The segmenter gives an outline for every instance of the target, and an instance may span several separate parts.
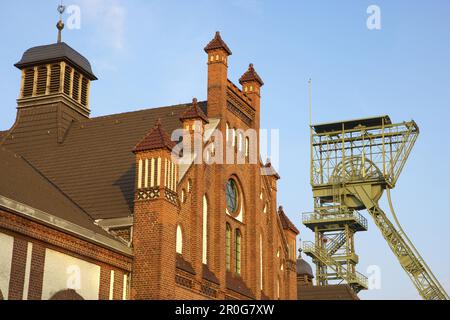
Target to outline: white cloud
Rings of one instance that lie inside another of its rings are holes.
[[[82,19],[86,19],[90,22],[96,25],[98,29],[95,36],[98,40],[103,42],[107,45],[116,50],[120,50],[124,49],[125,30],[126,18],[126,8],[117,0],[78,0],[81,10]]]

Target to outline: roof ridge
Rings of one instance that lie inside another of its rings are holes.
[[[180,120],[191,119],[199,118],[208,123],[209,121],[207,117],[198,105],[197,99],[193,97],[192,104],[192,105],[186,109],[182,115],[181,114]]]
[[[176,144],[171,139],[167,133],[163,130],[161,123],[161,119],[159,118],[156,124],[144,138],[137,144],[133,150],[135,152],[145,151],[163,148],[167,148],[171,151]]]
[[[155,110],[169,108],[173,108],[177,107],[188,106],[192,104],[190,103],[179,103],[181,104],[169,105],[170,106],[151,107],[132,111],[128,111],[117,113],[106,115],[99,116],[90,118],[85,121],[81,121],[83,122],[105,118],[117,116],[130,114],[134,113],[143,112],[151,110]],[[198,104],[202,104],[207,103],[207,99],[203,101],[199,101]]]

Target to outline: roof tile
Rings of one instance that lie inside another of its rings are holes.
[[[246,82],[256,81],[257,82],[262,86],[265,84],[255,70],[253,65],[252,62],[249,66],[248,70],[243,74],[239,80],[240,84],[242,84]]]
[[[292,231],[296,234],[299,234],[300,232],[287,216],[284,212],[283,208],[284,207],[280,206],[278,212],[283,229]]]
[[[133,151],[136,152],[146,151],[158,149],[162,149],[166,148],[171,151],[176,144],[172,141],[170,137],[164,130],[161,125],[161,121],[159,118],[155,126],[136,146]]]
[[[27,50],[24,53],[21,60],[14,65],[21,70],[26,67],[33,66],[40,64],[63,60],[66,60],[70,62],[75,66],[79,68],[89,76],[91,80],[98,80],[92,71],[89,61],[83,56],[64,42],[58,43],[47,45],[34,47]]]
[[[186,111],[184,111],[180,118],[180,120],[194,119],[201,119],[205,122],[207,123],[209,122],[207,117],[198,105],[197,100],[198,99],[194,98],[192,104],[191,108],[190,106]]]
[[[232,55],[232,53],[231,51],[227,45],[222,39],[218,30],[215,34],[215,36],[208,44],[205,48],[204,47],[205,52],[209,52],[209,51],[217,49],[221,49],[225,50],[228,54],[228,55]]]

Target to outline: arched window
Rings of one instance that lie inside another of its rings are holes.
[[[202,260],[203,264],[207,264],[208,240],[208,205],[206,195],[204,195],[203,198],[203,216],[202,237]]]
[[[176,235],[176,253],[181,254],[182,254],[183,246],[183,239],[182,230],[180,225],[177,226]]]
[[[236,143],[236,129],[234,128],[232,129],[231,130],[231,140],[232,138],[231,142],[233,147],[235,147]]]
[[[260,233],[260,241],[259,245],[260,257],[260,289],[262,292],[263,288],[263,240],[262,233]]]
[[[276,296],[279,301],[280,298],[280,280],[278,276],[276,284]]]
[[[245,139],[245,156],[248,157],[249,155],[249,139],[247,136]]]
[[[238,132],[238,137],[237,135],[238,142],[238,146],[237,144],[238,150],[238,152],[242,153],[244,150],[244,141],[243,134],[242,132]]]
[[[241,274],[241,247],[242,237],[241,233],[239,229],[236,229],[235,236],[235,273],[239,275]]]
[[[230,271],[231,267],[231,227],[229,223],[227,223],[226,226],[226,248],[225,252],[226,262],[226,270],[229,271]]]
[[[230,140],[230,128],[228,123],[226,123],[226,134],[225,132],[226,138],[226,143],[228,144]]]
[[[186,193],[185,189],[182,189],[181,194],[181,202],[184,203],[186,202]]]
[[[239,194],[236,182],[234,179],[229,179],[226,186],[226,200],[228,212],[231,214],[236,214],[239,208]]]

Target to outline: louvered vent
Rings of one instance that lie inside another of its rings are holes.
[[[38,74],[37,79],[36,94],[39,95],[43,95],[46,93],[47,81],[47,67],[45,66],[41,66],[39,67],[38,68]]]
[[[60,75],[61,68],[59,64],[55,64],[51,65],[50,84],[50,88],[49,89],[50,93],[54,93],[59,92],[61,73]]]
[[[71,81],[72,81],[71,78],[72,69],[68,66],[65,66],[64,77],[64,93],[68,95],[70,95]]]
[[[88,79],[83,77],[82,79],[81,96],[81,104],[85,106],[87,106],[88,98]]]
[[[34,77],[34,69],[28,69],[26,70],[25,71],[24,81],[23,90],[23,97],[31,97],[33,93]]]
[[[73,99],[78,101],[79,97],[80,89],[80,75],[78,72],[74,72],[73,82],[73,86],[72,97]]]

